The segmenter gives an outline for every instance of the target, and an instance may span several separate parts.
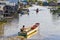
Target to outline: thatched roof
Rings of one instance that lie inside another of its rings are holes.
[[[58,6],[60,6],[60,3],[58,3]]]
[[[49,1],[49,6],[57,6],[57,3],[52,1],[50,3]]]

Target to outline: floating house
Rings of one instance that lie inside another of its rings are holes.
[[[11,16],[12,15],[16,12],[18,7],[15,3],[11,3],[8,1],[0,1],[0,14],[3,14],[4,17]],[[9,18],[10,18],[11,17],[9,17]]]
[[[18,6],[16,4],[15,6],[9,5],[5,5],[4,10],[4,16],[10,18],[13,16],[14,16],[15,13],[17,13]]]

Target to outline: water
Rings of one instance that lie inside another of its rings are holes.
[[[37,22],[40,23],[40,29],[39,27],[40,33],[41,36],[39,37],[41,38],[42,35],[43,37],[42,36],[43,40],[53,40],[57,39],[60,40],[59,36],[60,38],[60,30],[59,32],[60,28],[60,18],[58,17],[56,16],[58,15],[53,15],[49,12],[51,11],[45,7],[40,7],[42,6],[38,7],[40,6],[35,6],[31,8],[29,8],[30,10],[30,15],[29,16],[25,15],[23,15],[20,19],[20,25],[21,23],[20,27],[22,27],[22,25],[26,25],[28,28],[31,24],[32,25]],[[33,11],[38,8],[43,10],[40,10],[38,14],[35,13],[37,12]],[[34,37],[30,39],[35,39],[37,37]],[[32,11],[31,12],[31,10],[32,10]]]
[[[35,5],[32,7],[27,8],[30,10],[29,15],[25,15],[27,14],[20,16],[19,14],[19,21],[15,19],[9,24],[4,26],[6,27],[5,28],[4,33],[5,31],[4,36],[10,36],[15,35],[19,32],[21,27],[24,25],[27,27],[31,27],[33,25],[38,22],[39,24],[40,22],[39,30],[39,34],[37,34],[29,39],[39,39],[40,38],[42,40],[60,40],[60,17],[57,17],[57,15],[53,15],[51,14],[49,9],[47,7],[39,6],[35,6]],[[37,9],[38,7],[40,11],[38,11],[40,12],[36,14],[35,10]],[[18,23],[19,23],[19,24],[18,25]]]

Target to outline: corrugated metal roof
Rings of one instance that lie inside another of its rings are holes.
[[[57,3],[60,3],[60,0],[58,0]]]

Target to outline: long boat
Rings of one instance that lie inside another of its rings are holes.
[[[36,23],[31,27],[29,28],[25,28],[23,32],[18,32],[18,36],[20,37],[29,38],[36,34],[37,34],[38,30],[38,25],[39,27],[40,23]]]

